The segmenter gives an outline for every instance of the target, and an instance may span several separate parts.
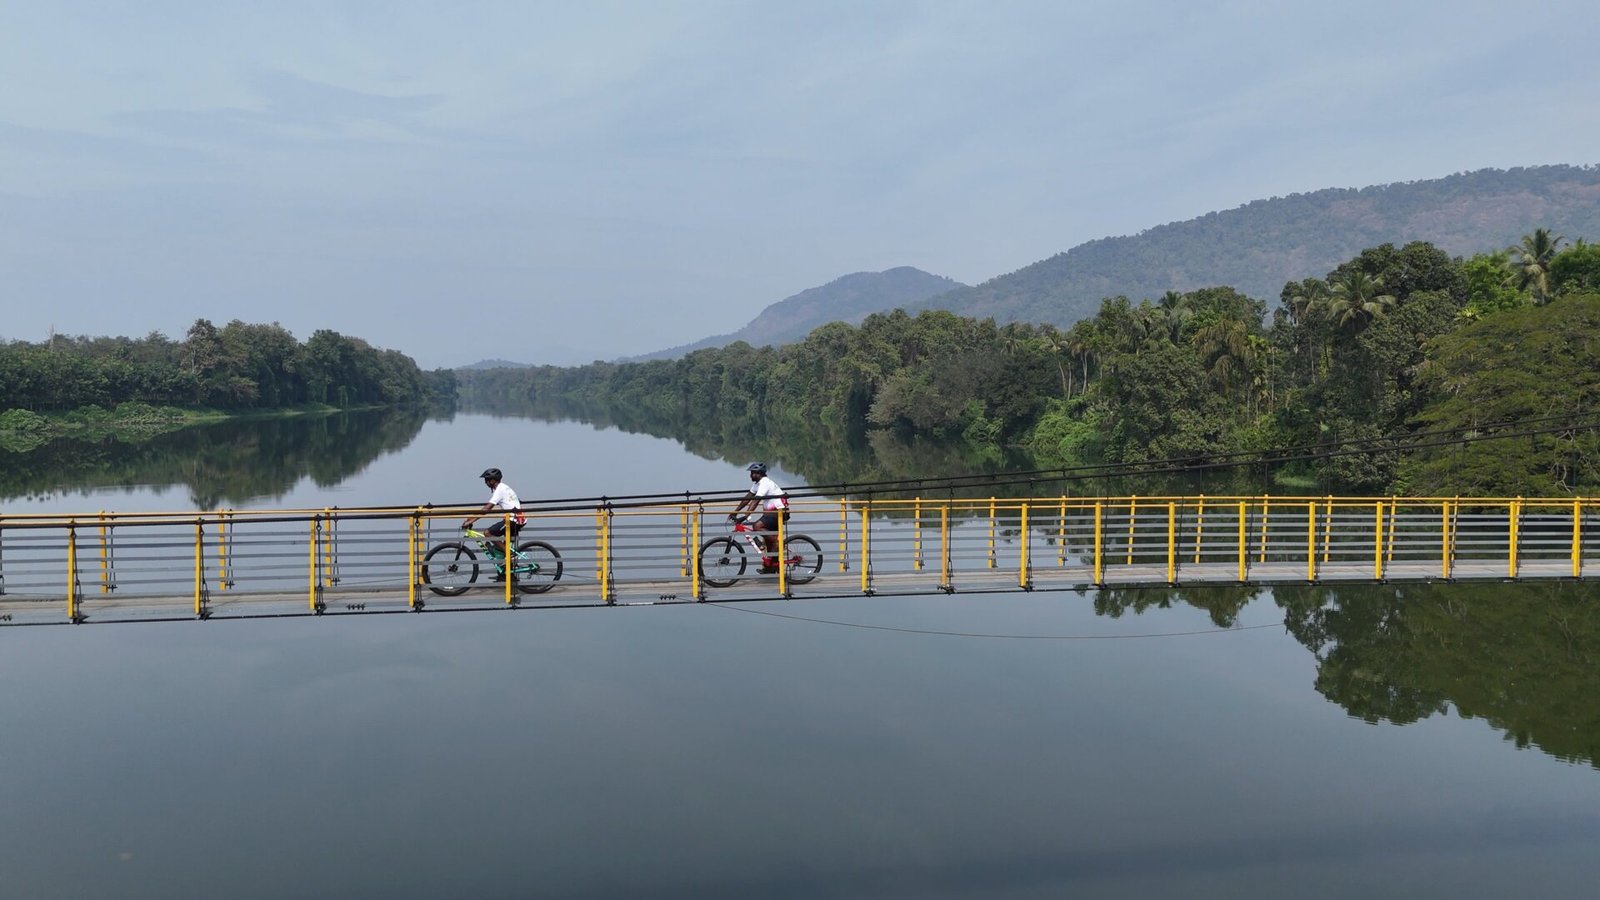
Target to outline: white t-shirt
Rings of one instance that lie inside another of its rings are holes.
[[[509,485],[502,481],[496,485],[488,502],[496,508],[504,510],[513,510],[520,509],[520,501],[516,493]]]
[[[752,489],[752,493],[763,501],[761,505],[763,510],[771,511],[786,509],[788,504],[784,490],[772,479],[768,476],[763,476]]]

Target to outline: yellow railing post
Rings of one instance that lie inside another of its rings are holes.
[[[320,517],[314,513],[309,521],[310,533],[308,570],[309,592],[309,606],[312,612],[320,612],[319,595],[318,556],[320,549]]]
[[[75,522],[69,520],[67,535],[67,612],[69,621],[77,623],[82,620],[81,614],[78,608],[77,585],[77,553],[76,530]]]
[[[996,550],[996,531],[997,527],[996,510],[996,499],[991,497],[989,501],[988,561],[988,568],[993,569],[997,567]]]
[[[839,569],[841,573],[848,570],[849,522],[848,498],[841,498],[839,505],[839,551],[837,555],[839,562]]]
[[[941,589],[948,591],[953,587],[949,521],[949,510],[948,503],[941,503],[940,508],[941,562]]]
[[[1573,503],[1573,515],[1571,555],[1572,577],[1577,578],[1581,577],[1581,516],[1582,502],[1580,498],[1574,498]]]
[[[1238,504],[1237,540],[1238,542],[1237,551],[1238,581],[1242,583],[1247,579],[1248,550],[1247,543],[1247,519],[1248,513],[1247,502],[1240,500]]]
[[[680,507],[680,538],[682,553],[682,561],[680,567],[680,577],[689,576],[689,568],[696,565],[693,555],[698,543],[691,543],[691,518],[692,514],[690,506],[686,503]]]
[[[220,507],[217,511],[217,534],[219,590],[229,590],[231,583],[230,569],[231,561],[227,545],[229,513]]]
[[[1093,566],[1094,582],[1097,586],[1103,584],[1103,542],[1104,538],[1103,525],[1104,500],[1096,500],[1094,510],[1094,561]]]
[[[777,552],[775,555],[777,568],[779,593],[782,597],[789,597],[787,573],[787,562],[789,550],[785,543],[785,516],[780,512],[777,516],[777,530],[775,535]]]
[[[614,586],[612,582],[613,575],[611,561],[611,518],[609,504],[596,509],[596,519],[597,531],[596,542],[598,558],[597,562],[598,568],[597,575],[602,599],[608,604],[614,603]]]
[[[1330,494],[1326,499],[1323,534],[1323,546],[1322,561],[1325,565],[1331,561],[1331,534],[1334,505],[1333,498]]]
[[[1176,581],[1176,503],[1169,500],[1168,505],[1167,556],[1167,582],[1173,585]]]
[[[503,510],[502,515],[503,530],[502,535],[502,561],[504,569],[504,599],[507,606],[515,605],[514,585],[515,577],[515,564],[512,528],[514,513],[509,510]]]
[[[870,501],[861,508],[862,531],[860,543],[861,549],[860,554],[861,573],[860,586],[863,594],[872,594],[870,582]]]
[[[1386,546],[1385,557],[1386,569],[1393,561],[1395,539],[1398,531],[1398,512],[1400,505],[1399,498],[1392,496],[1390,502],[1388,520],[1386,528]]]
[[[1441,578],[1447,580],[1451,579],[1453,548],[1451,521],[1451,501],[1447,499],[1441,502]]]
[[[1019,587],[1026,589],[1031,589],[1029,553],[1030,547],[1029,540],[1028,503],[1024,500],[1019,507],[1019,533],[1020,547],[1019,570]]]
[[[203,524],[198,518],[195,523],[195,545],[193,602],[195,615],[202,618],[207,614],[204,605],[204,582],[203,549],[204,545]]]
[[[1384,515],[1384,501],[1380,499],[1375,505],[1374,561],[1374,580],[1383,581]]]
[[[1134,560],[1135,525],[1137,514],[1137,496],[1135,495],[1129,498],[1129,517],[1127,533],[1126,564],[1131,566]]]
[[[703,507],[697,505],[692,510],[686,507],[686,512],[689,516],[690,544],[695,549],[691,551],[693,558],[689,564],[691,575],[691,593],[698,600],[704,599],[698,549],[701,543],[701,539],[703,520]]]
[[[1058,567],[1064,568],[1066,564],[1066,527],[1065,523],[1067,506],[1064,496],[1060,501],[1058,513],[1058,528],[1057,535],[1058,557]]]
[[[110,593],[111,589],[110,577],[109,532],[106,523],[106,511],[101,510],[99,516],[100,521],[99,532],[100,539],[99,550],[101,575],[100,582],[100,593]]]
[[[334,549],[334,538],[336,525],[332,508],[325,508],[324,512],[327,522],[325,529],[327,539],[322,542],[323,562],[322,576],[323,580],[323,587],[332,587],[335,569],[333,553]]]
[[[1316,502],[1313,500],[1307,504],[1307,581],[1314,584],[1316,580],[1316,539],[1317,535],[1316,522]]]
[[[1205,495],[1201,494],[1197,499],[1197,511],[1195,529],[1195,551],[1194,564],[1199,565],[1202,561],[1203,518],[1205,507]]]
[[[1520,519],[1522,497],[1518,497],[1509,504],[1509,540],[1508,563],[1508,577],[1514,579],[1518,576],[1519,565]]]
[[[918,572],[924,568],[923,555],[922,528],[922,506],[920,496],[913,499],[914,514],[913,519],[913,569]]]
[[[1262,518],[1260,532],[1259,562],[1264,564],[1267,560],[1269,535],[1270,507],[1270,495],[1263,495],[1262,502]]]
[[[408,523],[407,557],[408,563],[408,607],[414,611],[417,607],[418,595],[417,591],[420,574],[420,542],[421,526],[420,519],[421,511],[417,510],[412,513]]]

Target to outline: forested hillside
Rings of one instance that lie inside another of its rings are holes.
[[[956,289],[906,308],[949,310],[961,315],[1066,326],[1094,314],[1104,297],[1158,298],[1168,291],[1184,292],[1224,284],[1257,299],[1274,300],[1285,283],[1322,274],[1364,249],[1385,243],[1428,242],[1451,255],[1462,256],[1504,248],[1539,225],[1566,236],[1600,234],[1600,166],[1543,166],[1507,170],[1483,170],[1444,178],[1355,189],[1332,189],[1256,201],[1235,209],[1157,227],[1136,235],[1096,240],[976,286]]]
[[[1590,414],[1600,381],[1600,246],[1537,229],[1508,249],[1459,259],[1426,242],[1368,247],[1318,276],[1287,284],[1269,321],[1265,302],[1227,286],[1166,293],[1154,301],[1113,297],[1069,329],[958,316],[944,311],[874,313],[857,326],[833,322],[792,345],[756,348],[744,342],[694,352],[676,360],[461,372],[464,402],[561,402],[602,410],[658,433],[726,446],[768,447],[762,455],[803,473],[814,460],[784,456],[783,448],[857,444],[880,435],[950,442],[981,450],[1027,449],[1043,468],[1101,462],[1201,469],[1239,454],[1282,454],[1300,461],[1280,472],[1317,492],[1407,492],[1542,496],[1600,489],[1600,435],[1578,426],[1548,427],[1536,435],[1484,444],[1410,442],[1424,430],[1478,437],[1506,422]]]
[[[724,346],[741,340],[755,346],[788,343],[800,340],[817,327],[832,322],[858,323],[871,313],[914,305],[932,296],[965,286],[959,282],[910,267],[899,267],[881,272],[846,275],[820,287],[811,288],[768,306],[744,327],[732,333],[707,338],[695,343],[640,356],[638,360],[674,358],[699,349]],[[741,321],[746,307],[732,306]]]

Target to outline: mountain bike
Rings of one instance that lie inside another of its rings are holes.
[[[753,553],[757,559],[765,558],[761,535],[747,519],[741,518],[732,523],[731,534],[707,539],[699,549],[698,560],[701,577],[707,585],[718,587],[732,586],[745,574],[748,554]],[[823,559],[818,543],[808,535],[788,532],[784,537],[784,564],[787,568],[787,583],[803,584],[812,581],[821,570]],[[753,550],[746,552],[747,543]]]
[[[423,559],[421,578],[434,594],[445,596],[458,596],[466,592],[478,579],[480,572],[478,553],[465,541],[444,541],[429,549]],[[563,564],[560,554],[553,546],[542,541],[530,540],[516,545],[513,549],[511,576],[517,589],[523,593],[536,594],[549,591],[562,576]],[[469,528],[464,530],[464,538],[473,541],[487,559],[482,565],[486,568],[491,565],[496,576],[503,576],[503,542],[481,532]]]

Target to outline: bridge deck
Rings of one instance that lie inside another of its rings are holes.
[[[1315,582],[1308,581],[1305,562],[1248,564],[1245,581],[1239,581],[1237,564],[1206,563],[1181,566],[1171,582],[1165,565],[1141,564],[1106,566],[1097,584],[1092,567],[1083,565],[1035,569],[1024,584],[1017,571],[987,570],[956,572],[946,585],[938,572],[921,571],[872,574],[864,592],[859,572],[826,573],[803,585],[787,585],[788,594],[781,593],[776,575],[744,577],[728,588],[703,587],[703,599],[694,596],[688,579],[618,581],[609,600],[601,595],[596,582],[564,581],[544,594],[516,594],[514,605],[506,602],[503,585],[474,586],[459,597],[438,596],[422,587],[414,605],[408,586],[333,586],[320,591],[321,610],[314,609],[306,592],[210,592],[205,601],[205,617],[213,619],[479,610],[671,605],[698,602],[732,602],[883,595],[1033,591],[1090,591],[1102,588],[1168,588],[1248,584],[1257,586],[1395,582],[1571,580],[1571,564],[1565,560],[1522,561],[1515,579],[1509,577],[1509,559],[1456,562],[1448,579],[1443,578],[1438,562],[1398,562],[1388,565],[1379,580],[1370,561],[1320,564]],[[193,596],[179,594],[118,596],[114,593],[88,596],[78,605],[80,622],[130,622],[196,618]],[[60,598],[0,596],[0,623],[19,625],[64,622]]]

